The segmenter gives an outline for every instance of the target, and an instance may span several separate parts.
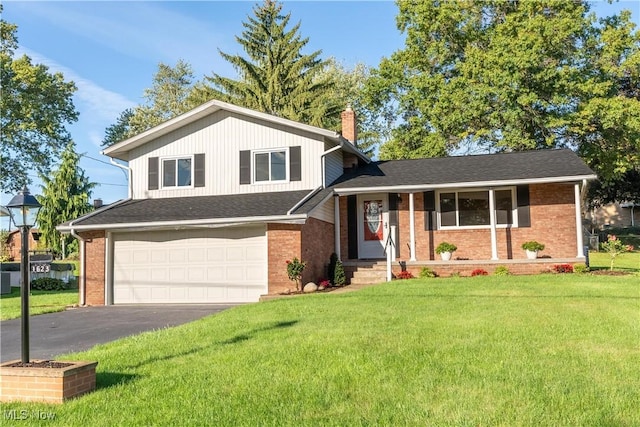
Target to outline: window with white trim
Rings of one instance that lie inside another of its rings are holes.
[[[288,162],[287,149],[277,149],[277,150],[254,152],[253,155],[253,178],[254,182],[263,182],[286,181],[288,178],[287,174],[288,168]]]
[[[489,190],[475,190],[447,191],[439,192],[438,201],[439,206],[438,213],[439,227],[444,228],[462,228],[466,227],[479,228],[490,227]],[[496,221],[497,226],[518,225],[514,223],[516,205],[514,188],[494,190]]]
[[[186,157],[166,158],[162,160],[162,188],[179,187],[188,187],[192,185],[193,179],[193,160],[191,156]]]

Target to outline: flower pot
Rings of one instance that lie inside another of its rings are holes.
[[[450,252],[443,252],[439,255],[441,255],[441,259],[444,261],[449,261],[451,259],[452,253]]]
[[[538,253],[538,251],[534,251],[526,250],[526,254],[528,259],[537,259]]]

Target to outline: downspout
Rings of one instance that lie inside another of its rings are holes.
[[[122,165],[118,163],[112,158],[110,157],[109,159],[111,164],[122,169],[127,171],[128,183],[128,199],[131,199],[132,197],[133,190],[132,185],[132,172],[130,167]],[[103,151],[100,153],[104,155]]]
[[[79,280],[80,278],[79,289],[80,293],[79,298],[79,306],[86,306],[86,295],[85,256],[85,239],[78,235],[73,228],[73,221],[69,223],[70,230],[70,234],[79,241],[80,246],[79,250],[80,268],[80,273]]]

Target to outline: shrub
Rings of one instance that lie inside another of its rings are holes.
[[[530,251],[540,251],[544,250],[545,246],[545,245],[540,243],[536,241],[528,241],[522,244],[522,249]]]
[[[334,272],[334,285],[337,286],[344,286],[346,283],[346,277],[343,265],[341,261],[337,259]]]
[[[434,271],[427,267],[422,267],[420,271],[419,276],[421,278],[433,278],[437,277],[437,275]]]
[[[494,275],[497,276],[507,276],[511,274],[508,268],[508,267],[502,265],[497,267],[496,268],[494,271]]]
[[[438,255],[444,252],[454,252],[457,250],[457,246],[451,243],[447,242],[442,242],[436,247],[435,251]]]
[[[327,279],[326,279],[323,278],[318,280],[318,286],[325,287],[323,288],[328,288],[332,286],[331,282]]]
[[[335,253],[331,253],[329,263],[327,267],[327,276],[329,281],[333,284],[335,284],[334,280],[335,272],[335,267],[338,260],[337,254]]]
[[[31,290],[52,291],[59,291],[68,289],[68,286],[62,280],[54,278],[47,277],[44,277],[33,280],[31,283]]]
[[[406,270],[404,270],[395,275],[396,279],[402,279],[400,280],[406,279],[410,279],[414,278],[413,274],[410,272]]]
[[[296,257],[294,257],[292,261],[286,260],[287,268],[287,273],[290,280],[295,281],[296,285],[296,290],[299,290],[301,278],[302,278],[302,274],[307,263],[301,261]]]
[[[68,260],[74,261],[78,261],[79,259],[79,252],[73,252],[69,254],[68,254],[66,258]]]
[[[575,264],[574,266],[573,264],[573,269],[574,273],[578,274],[582,274],[588,272],[589,272],[589,267],[588,267],[584,264]]]
[[[553,266],[553,271],[557,273],[573,273],[573,266],[570,264],[558,264]]]
[[[488,272],[486,270],[480,268],[473,270],[471,273],[471,277],[480,276],[484,276],[488,275]]]

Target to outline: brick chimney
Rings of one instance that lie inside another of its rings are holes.
[[[346,110],[341,113],[342,131],[342,136],[348,140],[353,144],[357,146],[357,128],[356,115],[352,108],[351,109],[351,105],[347,105]]]
[[[102,199],[98,198],[99,199],[94,199],[93,204],[94,209],[97,209],[102,207],[103,206],[103,202]]]

